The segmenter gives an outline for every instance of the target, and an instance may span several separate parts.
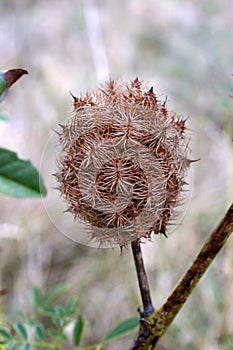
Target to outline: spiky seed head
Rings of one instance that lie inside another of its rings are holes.
[[[147,87],[145,83],[137,78],[121,84],[111,80],[96,90],[76,97],[72,95],[74,102],[74,109],[72,115],[58,131],[61,149],[58,159],[59,168],[56,175],[60,190],[68,205],[69,212],[73,214],[74,218],[85,223],[87,232],[102,245],[118,245],[122,247],[137,239],[150,239],[152,233],[166,235],[167,226],[179,203],[185,182],[185,174],[189,165],[188,158],[188,140],[186,133],[185,120],[166,109],[166,100],[162,102],[154,92],[153,87]]]

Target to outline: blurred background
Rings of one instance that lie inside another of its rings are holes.
[[[86,345],[96,342],[114,325],[124,318],[138,315],[136,309],[141,304],[131,250],[126,248],[121,256],[119,249],[99,249],[75,243],[63,234],[69,231],[74,222],[55,207],[51,174],[55,169],[56,144],[53,140],[54,130],[72,111],[72,100],[69,91],[76,95],[87,90],[91,90],[111,77],[122,80],[138,77],[148,82],[163,100],[168,95],[168,108],[188,118],[191,137],[192,159],[200,158],[199,162],[193,164],[190,179],[190,202],[181,224],[169,234],[169,238],[155,236],[152,243],[143,244],[143,249],[155,307],[159,307],[169,294],[229,205],[233,196],[233,158],[232,149],[233,127],[233,62],[233,2],[229,0],[212,0],[194,1],[168,0],[163,2],[156,0],[118,0],[49,1],[41,0],[0,0],[0,69],[21,67],[29,70],[29,75],[22,78],[12,89],[8,97],[0,107],[0,114],[9,118],[7,122],[0,121],[0,146],[15,150],[21,158],[30,159],[41,172],[48,190],[46,201],[38,199],[17,199],[0,196],[0,287],[7,290],[6,295],[0,297],[5,320],[14,319],[20,310],[28,310],[26,291],[31,285],[37,285],[46,290],[57,282],[69,282],[69,294],[78,294],[80,311],[87,320],[84,341]],[[159,344],[158,349],[213,350],[233,350],[233,236],[217,257]],[[111,350],[128,349],[134,335],[130,335],[107,346]]]

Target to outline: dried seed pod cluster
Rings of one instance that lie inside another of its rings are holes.
[[[184,177],[190,162],[187,157],[188,140],[185,134],[185,121],[166,109],[166,101],[160,101],[154,92],[152,87],[148,88],[145,83],[136,79],[121,84],[111,80],[103,86],[94,91],[74,98],[74,112],[61,127],[59,134],[61,149],[58,159],[58,171],[56,175],[60,190],[68,205],[68,210],[79,220],[84,223],[88,234],[101,245],[108,246],[124,246],[137,239],[149,239],[152,233],[159,234],[166,234],[168,222],[174,214],[176,208],[180,203],[185,182]]]

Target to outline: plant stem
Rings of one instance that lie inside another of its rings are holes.
[[[51,349],[56,350],[58,349],[56,345],[47,343],[46,342],[42,342],[30,341],[30,345],[36,348],[45,349]],[[24,341],[23,343],[20,339],[20,341],[14,341],[14,345],[19,345],[19,346],[24,344]]]
[[[140,328],[136,339],[130,350],[153,350],[158,342],[178,313],[207,269],[216,256],[228,239],[233,231],[233,202],[224,217],[203,246],[201,250],[190,267],[181,279],[169,297],[163,305],[151,315],[140,319]]]
[[[140,244],[140,240],[137,240],[133,242],[132,241],[131,245],[135,263],[140,291],[143,305],[143,311],[140,316],[147,316],[152,314],[154,310],[152,303],[148,281],[144,265],[141,248]]]

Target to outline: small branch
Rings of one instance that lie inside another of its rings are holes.
[[[144,265],[141,248],[140,244],[140,240],[137,240],[133,242],[132,241],[131,245],[135,263],[137,274],[140,291],[143,305],[143,310],[142,314],[143,316],[147,316],[152,314],[154,310],[151,299],[148,281]]]
[[[233,231],[233,204],[232,204],[222,220],[206,242],[190,267],[178,283],[178,284],[164,304],[150,316],[141,318],[139,332],[135,341],[130,350],[153,350],[158,342],[178,313],[207,269],[216,256],[228,239]]]

